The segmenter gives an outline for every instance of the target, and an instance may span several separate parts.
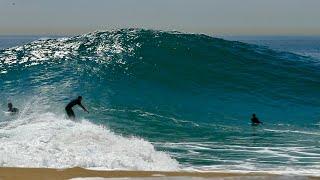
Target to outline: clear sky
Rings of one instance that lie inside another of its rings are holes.
[[[193,32],[210,34],[229,35],[320,35],[320,0],[0,0],[0,34],[78,34],[96,30],[104,30],[133,27],[158,29],[163,30],[177,30],[187,32]]]

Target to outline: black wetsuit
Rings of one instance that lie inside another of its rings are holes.
[[[20,110],[16,108],[12,108],[12,109],[7,110],[12,113],[18,113],[19,111]]]
[[[82,108],[81,100],[77,99],[73,100],[65,107],[65,109],[67,114],[69,118],[74,119],[75,117],[74,110],[73,112],[72,107],[76,105],[80,105]]]
[[[257,117],[252,117],[251,120],[252,124],[256,125],[261,123]]]

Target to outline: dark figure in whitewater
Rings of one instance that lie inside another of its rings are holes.
[[[251,119],[252,125],[258,125],[263,123],[257,118],[255,114],[252,114],[252,118]]]
[[[13,113],[14,113],[14,114],[19,112],[19,109],[15,108],[14,108],[12,103],[8,103],[8,112]]]
[[[73,100],[69,103],[68,104],[65,108],[67,114],[70,119],[75,119],[75,115],[73,110],[72,109],[73,106],[78,105],[86,112],[89,113],[85,107],[81,104],[82,98],[82,96],[77,97],[79,98]]]

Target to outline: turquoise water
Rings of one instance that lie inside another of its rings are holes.
[[[320,175],[320,132],[319,127],[320,85],[319,59],[314,56],[303,56],[288,52],[272,50],[266,47],[215,38],[204,35],[136,29],[123,29],[104,32],[97,32],[65,38],[39,40],[20,46],[0,50],[0,96],[2,100],[1,109],[6,109],[6,104],[9,100],[22,111],[18,116],[10,116],[3,112],[0,117],[0,147],[0,159],[2,166],[61,167],[80,166],[90,168],[159,170],[194,169],[216,171],[260,171]],[[77,123],[65,119],[64,107],[70,100],[82,94],[84,105],[91,111],[88,115],[79,109],[75,110],[78,117]],[[265,123],[257,127],[251,127],[250,118],[253,112]]]

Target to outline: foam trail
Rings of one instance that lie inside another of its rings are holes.
[[[159,152],[155,150],[153,145],[145,140],[133,137],[127,138],[115,134],[105,127],[99,126],[84,120],[77,122],[67,120],[52,113],[43,113],[37,116],[31,115],[23,118],[19,118],[10,122],[6,125],[1,127],[0,132],[0,165],[14,167],[43,167],[62,168],[79,166],[86,168],[117,169],[144,170],[178,170],[178,163],[168,155],[163,152]]]

